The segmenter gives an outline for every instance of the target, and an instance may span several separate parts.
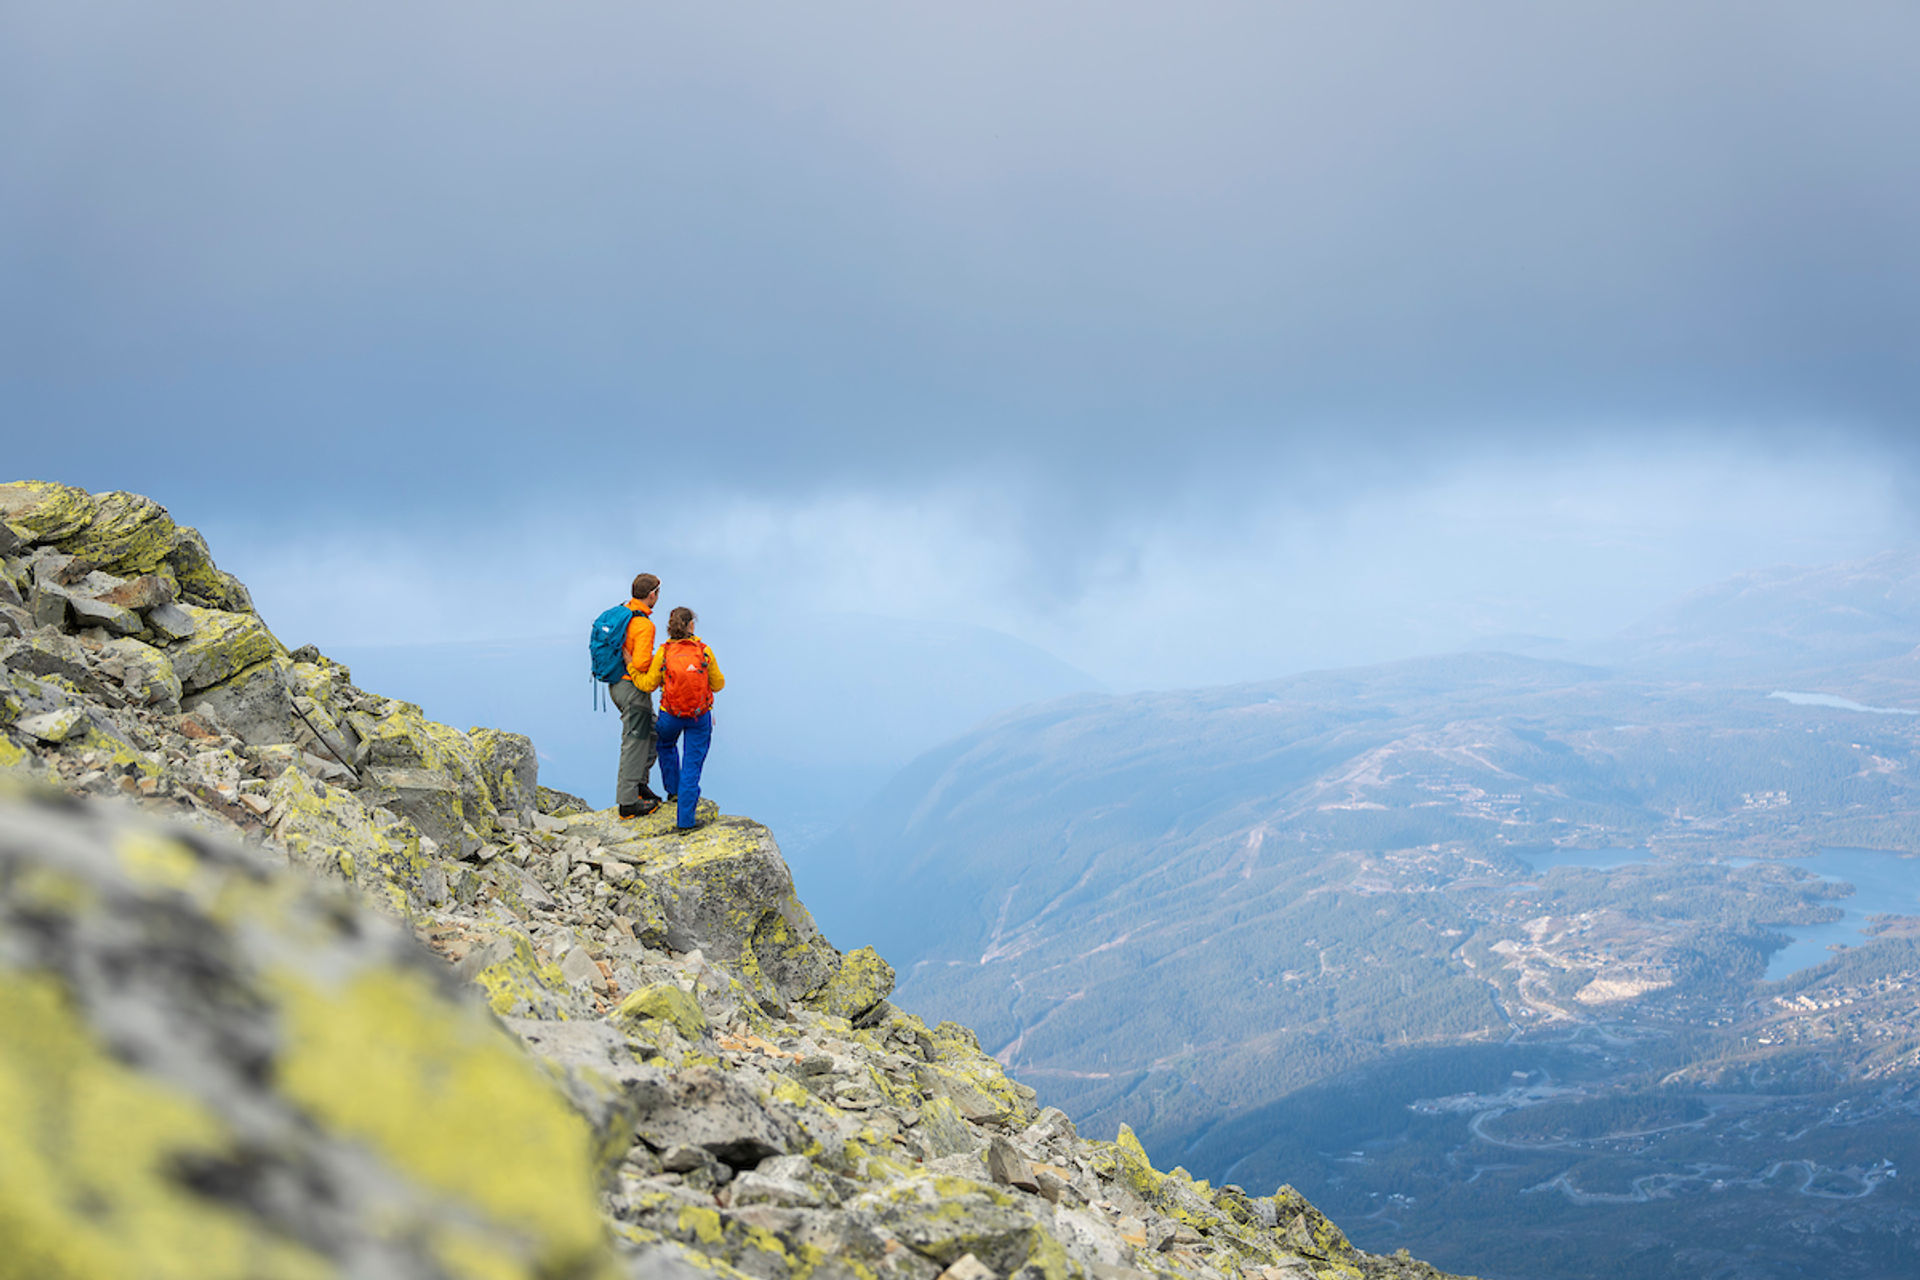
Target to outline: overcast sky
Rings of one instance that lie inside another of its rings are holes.
[[[205,528],[287,638],[370,642],[573,630],[639,567],[658,568],[714,621],[747,627],[792,606],[964,620],[1009,630],[1121,687],[1200,683],[1447,647],[1505,633],[1599,634],[1673,593],[1755,564],[1859,556],[1916,538],[1914,447],[1920,421],[1920,12],[1912,3],[1047,3],[336,3],[304,5],[0,0],[0,402],[10,473],[145,491]]]

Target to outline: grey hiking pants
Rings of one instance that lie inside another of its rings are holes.
[[[615,804],[635,804],[655,762],[656,748],[654,713],[651,695],[638,689],[629,679],[621,679],[610,686],[610,696],[621,716],[622,735],[615,794]]]

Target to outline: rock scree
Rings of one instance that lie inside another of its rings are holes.
[[[894,972],[871,948],[841,954],[814,927],[770,831],[701,803],[707,827],[677,836],[662,813],[630,822],[540,785],[531,742],[495,728],[460,731],[354,685],[350,671],[309,647],[287,650],[199,537],[147,497],[20,481],[0,486],[0,1166],[0,1280],[262,1277],[854,1280],[1441,1277],[1425,1262],[1363,1253],[1289,1186],[1266,1197],[1155,1169],[1131,1132],[1093,1141],[1002,1070],[965,1026],[926,1023],[889,1002]]]

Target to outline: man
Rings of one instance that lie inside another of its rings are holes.
[[[615,795],[619,818],[643,817],[659,808],[662,799],[649,788],[647,780],[656,758],[655,721],[651,694],[660,677],[649,675],[654,649],[655,627],[650,615],[659,598],[660,578],[648,572],[634,577],[627,607],[634,615],[628,624],[623,649],[627,674],[610,685],[610,697],[621,715],[622,735]]]

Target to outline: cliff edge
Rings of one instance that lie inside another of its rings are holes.
[[[628,823],[539,785],[531,742],[498,729],[459,731],[355,686],[350,671],[310,648],[285,648],[199,537],[146,497],[22,481],[0,489],[0,1106],[0,1277],[753,1277],[764,1280],[1200,1277],[1440,1277],[1424,1262],[1362,1253],[1290,1187],[1265,1196],[1156,1170],[1130,1132],[1095,1142],[1002,1071],[965,1026],[925,1023],[888,1002],[893,972],[871,949],[842,954],[818,932],[767,829],[731,815],[679,836],[664,813]]]

